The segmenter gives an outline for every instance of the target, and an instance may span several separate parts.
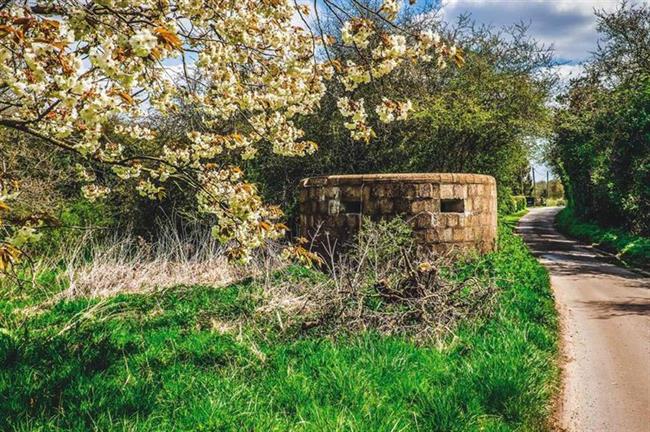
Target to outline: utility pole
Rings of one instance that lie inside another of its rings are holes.
[[[535,197],[536,185],[535,172],[534,167],[531,168],[532,172],[532,191],[533,205],[535,205]]]
[[[546,197],[547,201],[550,197],[549,182],[549,172],[547,169],[546,176]]]

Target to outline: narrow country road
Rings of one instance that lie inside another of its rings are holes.
[[[560,208],[533,208],[520,222],[517,230],[543,265],[549,269],[557,307],[561,316],[564,360],[563,371],[563,390],[558,419],[560,428],[572,432],[650,432],[650,279],[616,265],[606,256],[593,248],[562,236],[554,227],[554,217]]]

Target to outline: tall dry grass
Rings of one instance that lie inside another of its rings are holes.
[[[105,297],[123,293],[142,293],[182,285],[203,285],[221,287],[248,277],[257,277],[268,281],[272,272],[283,265],[279,257],[279,244],[270,244],[256,253],[251,262],[245,265],[236,265],[228,261],[224,247],[213,238],[208,227],[195,225],[180,227],[173,218],[157,222],[161,225],[155,241],[149,242],[128,232],[117,233],[99,238],[91,233],[86,234],[68,248],[63,249],[57,259],[65,264],[65,270],[61,275],[67,288],[56,297]]]

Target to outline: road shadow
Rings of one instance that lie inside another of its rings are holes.
[[[567,276],[592,276],[607,275],[623,277],[627,279],[644,279],[643,275],[621,267],[619,262],[614,258],[600,252],[588,245],[564,236],[557,231],[554,226],[554,219],[560,208],[541,209],[536,215],[535,219],[524,217],[514,231],[523,238],[531,251],[554,275]]]
[[[580,302],[583,306],[591,312],[593,318],[598,319],[607,319],[624,316],[650,316],[650,299],[639,297],[634,297],[619,301],[586,301]]]

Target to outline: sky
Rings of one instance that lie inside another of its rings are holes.
[[[619,0],[442,0],[441,11],[443,18],[449,21],[464,13],[469,13],[478,22],[494,25],[498,27],[521,22],[530,23],[530,35],[543,43],[553,46],[558,64],[556,67],[561,77],[565,80],[580,73],[581,68],[580,63],[586,60],[595,49],[598,38],[594,9],[610,11],[616,8]],[[545,179],[548,168],[539,162],[534,164],[537,179]]]
[[[446,19],[453,18],[464,12],[469,12],[477,21],[498,26],[508,25],[522,21],[530,24],[530,33],[538,40],[546,44],[554,46],[558,61],[574,64],[584,61],[595,48],[597,39],[595,9],[613,10],[617,5],[619,0],[442,0],[442,12]]]

